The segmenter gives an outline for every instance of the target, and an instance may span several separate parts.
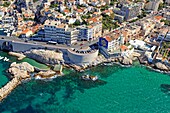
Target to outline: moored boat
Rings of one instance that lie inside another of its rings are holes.
[[[6,57],[5,56],[4,61],[8,61],[10,60]]]
[[[0,60],[1,60],[5,57],[0,56]]]

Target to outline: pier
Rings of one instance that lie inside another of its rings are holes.
[[[5,86],[0,89],[0,101],[1,101],[9,95],[12,91],[14,89],[21,83],[21,81],[18,77],[14,77],[11,81],[8,82]]]
[[[22,81],[27,79],[30,78],[30,74],[28,73],[34,72],[34,67],[29,64],[25,62],[18,64],[15,62],[11,64],[9,70],[8,68],[8,72],[12,75],[13,75],[13,79],[6,84],[5,86],[0,89],[0,102],[10,94],[19,84],[21,84]]]

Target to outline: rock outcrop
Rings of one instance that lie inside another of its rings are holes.
[[[164,71],[168,71],[169,70],[168,67],[164,66],[166,65],[160,62],[156,62],[158,63],[155,63],[155,67],[160,70]]]
[[[26,62],[20,63],[18,64],[15,62],[11,64],[9,70],[8,68],[9,74],[10,72],[13,76],[14,74],[14,76],[11,81],[8,82],[5,86],[0,89],[0,101],[1,101],[7,96],[9,96],[7,95],[11,93],[10,92],[14,89],[20,84],[21,84],[22,80],[24,80],[28,78],[30,78],[30,74],[28,73],[33,72],[34,72],[34,67],[29,64]]]
[[[7,53],[12,56],[14,56],[18,57],[18,60],[21,60],[25,58],[26,56],[24,54],[20,53],[12,52]]]
[[[129,58],[125,57],[121,58],[120,57],[119,61],[121,64],[126,65],[132,65],[133,61]]]
[[[141,56],[143,57],[138,57],[138,59],[141,65],[142,64],[148,64],[148,60],[146,56]]]
[[[18,64],[15,62],[11,64],[9,70],[8,68],[9,74],[10,72],[13,76],[14,74],[14,77],[18,77],[23,79],[30,78],[30,74],[28,73],[34,72],[34,67],[28,63],[27,62],[23,62]]]
[[[25,52],[25,54],[26,56],[35,60],[42,63],[47,64],[57,64],[61,61],[63,61],[63,54],[58,52],[47,50],[42,50],[44,49],[38,50],[34,50],[36,49]]]
[[[56,74],[56,72],[51,70],[47,70],[49,71],[41,71],[33,76],[36,78],[39,78],[44,79],[54,77]]]

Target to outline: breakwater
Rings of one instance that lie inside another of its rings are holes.
[[[21,84],[22,80],[26,80],[26,79],[30,78],[30,74],[28,73],[34,72],[34,67],[29,64],[25,62],[17,64],[16,62],[15,62],[11,64],[9,69],[8,70],[9,73],[13,75],[13,79],[6,84],[5,86],[0,89],[0,101],[1,101],[9,95],[12,91],[14,89],[20,84]]]
[[[10,81],[3,87],[0,89],[0,101],[1,101],[9,95],[7,94],[10,94],[12,90],[16,88],[21,82],[22,81],[18,78],[16,77],[14,78]]]

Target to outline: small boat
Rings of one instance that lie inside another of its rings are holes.
[[[0,56],[0,60],[1,60],[5,57]]]
[[[90,80],[94,81],[98,80],[98,76],[92,76],[88,75],[85,75],[81,76],[81,79],[86,80]]]
[[[10,60],[6,57],[5,56],[4,61],[8,61]]]

